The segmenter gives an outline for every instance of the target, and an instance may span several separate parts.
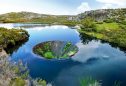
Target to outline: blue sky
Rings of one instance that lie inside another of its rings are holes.
[[[11,12],[13,12],[28,11],[33,12],[45,14],[62,15],[73,15],[78,14],[85,11],[97,9],[101,9],[114,8],[125,8],[126,6],[126,0],[0,0],[0,14]]]

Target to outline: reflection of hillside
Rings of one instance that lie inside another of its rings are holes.
[[[27,25],[15,26],[17,29],[17,27],[22,28],[29,28],[40,27],[44,27],[48,25],[46,24],[31,24],[33,25],[29,24]]]
[[[21,46],[29,40],[27,39],[24,40],[16,43],[18,44],[14,45],[16,46],[8,45],[7,49],[6,47],[5,50],[8,54],[12,54],[13,52],[18,50],[20,46]]]
[[[118,46],[118,45],[112,42],[109,42],[99,39],[96,38],[85,34],[84,33],[80,33],[80,36],[83,44],[87,44],[92,41],[94,40],[97,41],[99,40],[101,43],[106,43],[110,45],[112,46],[110,47],[118,48],[122,51],[126,53],[126,49]]]
[[[80,36],[83,44],[87,44],[93,40],[97,40],[95,38],[87,35],[83,33],[80,33]]]
[[[76,46],[69,42],[57,41],[50,41],[42,43],[41,43],[37,45],[33,48],[33,51],[37,54],[38,54],[43,57],[46,57],[47,59],[58,58],[67,58],[73,56],[78,50],[78,48]]]

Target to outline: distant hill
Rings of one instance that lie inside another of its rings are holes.
[[[6,18],[30,18],[28,19],[34,18],[38,18],[46,16],[47,16],[49,15],[40,14],[31,12],[27,12],[23,11],[24,12],[13,12],[0,15],[1,17]]]
[[[35,22],[50,23],[55,23],[60,21],[61,22],[62,21],[71,20],[73,19],[69,17],[73,17],[75,16],[71,16],[67,15],[69,16],[63,15],[58,15],[60,16],[52,15],[41,14],[30,12],[10,12],[12,13],[8,13],[0,15],[0,22],[7,23],[23,22]]]
[[[105,9],[95,10],[87,11],[85,12],[74,16],[70,15],[58,15],[60,16],[55,15],[51,15],[41,14],[30,12],[13,12],[0,15],[0,22],[7,23],[23,22],[41,23],[48,23],[53,24],[51,23],[58,24],[70,24],[71,21],[74,24],[83,19],[87,17],[92,17],[92,18],[96,20],[94,21],[103,21],[107,19],[117,21],[122,20],[126,20],[126,8],[121,8],[123,9]]]
[[[0,15],[0,21],[5,23],[10,22],[30,22],[32,19],[37,18],[42,18],[49,17],[49,15],[41,14],[30,12],[10,12],[12,13],[8,13]]]

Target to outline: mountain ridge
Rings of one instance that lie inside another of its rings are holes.
[[[45,22],[49,23],[47,22],[51,23],[53,22],[53,23],[61,21],[78,21],[83,19],[87,17],[91,17],[97,21],[102,21],[109,18],[115,19],[114,18],[118,19],[121,15],[122,18],[125,18],[126,16],[126,8],[120,8],[118,9],[100,9],[96,10],[86,11],[77,15],[53,15],[43,14],[31,12],[22,11],[20,12],[12,12],[4,14],[1,14],[0,17],[0,22],[2,23],[6,23],[21,22],[36,22],[47,23]],[[52,22],[49,22],[50,21]]]

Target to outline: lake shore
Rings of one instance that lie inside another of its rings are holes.
[[[110,46],[116,47],[117,49],[117,47],[124,51],[126,51],[125,41],[121,40],[120,41],[120,36],[119,38],[117,37],[111,36],[113,35],[109,36],[105,35],[101,33],[94,32],[90,32],[84,31],[79,29],[79,31],[78,29],[79,33],[87,35],[91,37],[102,41],[108,43],[112,45]]]
[[[19,43],[21,43],[29,38],[29,35],[27,31],[22,29],[13,29],[15,28],[9,29],[1,27],[0,27],[0,34],[1,32],[0,39],[0,47],[3,49],[7,49],[5,48],[11,47],[11,48],[15,46]]]

